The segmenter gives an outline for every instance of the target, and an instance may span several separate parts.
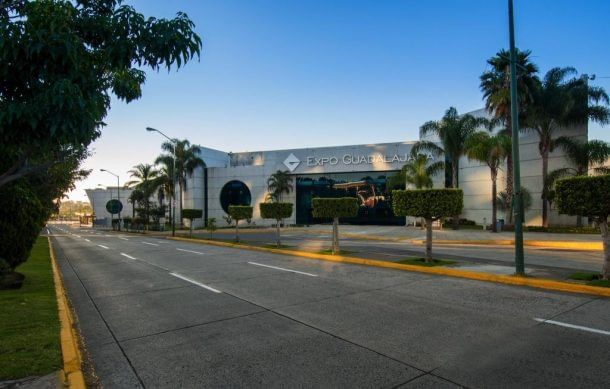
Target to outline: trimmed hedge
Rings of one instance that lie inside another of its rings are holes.
[[[232,219],[239,221],[239,220],[250,219],[252,218],[253,210],[253,206],[231,205],[228,208],[228,212]]]
[[[605,219],[610,215],[610,175],[604,175],[602,176],[581,176],[559,180],[556,184],[555,189],[555,197],[557,208],[560,213],[571,215],[593,216]]]
[[[313,216],[317,218],[353,217],[357,216],[359,207],[358,199],[351,197],[346,197],[342,198],[312,198]]]
[[[260,203],[259,206],[261,217],[265,219],[272,219],[279,220],[288,218],[292,216],[293,208],[293,203]]]
[[[202,218],[203,212],[201,209],[183,209],[182,212],[182,217],[186,219],[192,220],[195,219]]]
[[[409,216],[429,218],[435,219],[447,216],[461,214],[463,207],[463,192],[459,189],[423,189],[419,190],[396,190],[392,191],[393,205],[394,214],[398,216]]]

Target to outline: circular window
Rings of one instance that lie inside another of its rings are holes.
[[[225,184],[222,189],[220,195],[220,202],[222,207],[224,211],[228,213],[228,207],[231,205],[251,205],[251,194],[249,188],[241,181],[234,180]]]

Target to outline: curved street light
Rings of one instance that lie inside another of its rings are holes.
[[[100,169],[100,171],[109,173],[117,178],[117,200],[120,201],[120,187],[119,176],[116,174],[108,170],[104,169]],[[121,231],[121,212],[119,209],[118,216],[118,231]]]
[[[172,187],[173,192],[171,197],[172,201],[172,236],[175,236],[176,207],[175,191],[176,189],[176,140],[169,137],[159,130],[151,127],[146,127],[146,131],[151,132],[156,132],[160,134],[167,139],[173,146],[173,162],[172,183]]]

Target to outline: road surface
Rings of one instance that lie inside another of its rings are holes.
[[[610,388],[610,299],[561,293],[468,280],[307,259],[138,236],[110,234],[60,225],[49,226],[70,301],[75,309],[91,361],[101,384],[106,387],[188,388],[215,387],[269,387],[498,388]]]

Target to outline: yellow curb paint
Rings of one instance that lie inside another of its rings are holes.
[[[84,377],[81,369],[82,361],[81,355],[78,344],[78,338],[74,327],[74,323],[71,311],[68,305],[62,280],[59,271],[51,240],[48,236],[49,247],[54,277],[55,288],[58,307],[58,312],[60,323],[60,340],[63,363],[62,376],[63,380],[67,387],[73,389],[77,389],[86,388]]]
[[[603,246],[602,242],[587,242],[565,241],[550,241],[528,240],[524,240],[524,246],[572,250],[595,251],[603,251]],[[439,239],[434,240],[434,244],[447,245],[514,245],[514,240],[444,240]],[[410,243],[425,244],[425,240],[411,240]]]
[[[267,248],[234,243],[176,237],[168,237],[168,239],[226,247],[230,247],[255,251],[295,256],[319,260],[395,269],[415,272],[460,278],[522,286],[527,286],[542,289],[610,297],[610,288],[605,288],[546,279],[491,274],[489,273],[469,271],[452,268],[436,267],[426,267],[353,257],[312,253],[293,250]]]

